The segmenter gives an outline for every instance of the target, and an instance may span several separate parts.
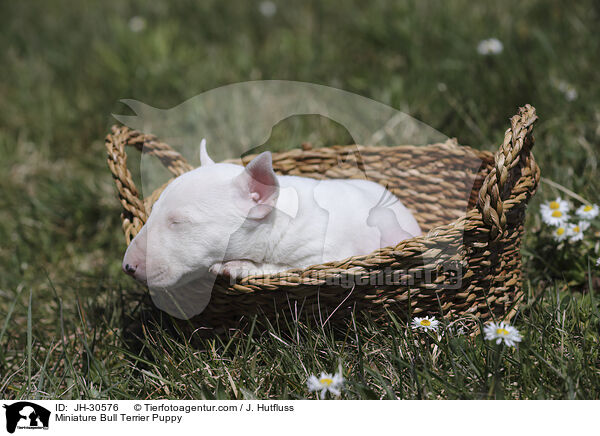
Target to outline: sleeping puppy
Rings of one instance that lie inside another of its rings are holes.
[[[123,270],[140,282],[147,284],[156,305],[174,316],[186,319],[201,312],[209,302],[215,276],[221,274],[236,278],[250,275],[270,274],[372,252],[378,248],[393,245],[422,233],[413,216],[393,194],[377,183],[364,180],[318,180],[295,176],[277,176],[273,170],[270,152],[261,153],[245,167],[227,163],[214,163],[207,153],[204,139],[200,146],[201,166],[176,178],[165,189],[154,205],[146,223],[130,244],[123,259]]]

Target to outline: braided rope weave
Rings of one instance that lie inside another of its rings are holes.
[[[511,193],[510,189],[506,189],[510,172],[519,164],[524,164],[520,161],[527,157],[534,142],[531,134],[534,123],[537,119],[534,108],[529,105],[520,110],[518,115],[511,119],[511,128],[506,131],[502,146],[495,156],[495,164],[484,182],[479,194],[478,205],[482,212],[485,223],[489,225],[492,231],[491,235],[493,239],[497,239],[506,225],[506,216],[504,210],[504,201]],[[529,159],[529,165],[535,165],[534,159]],[[530,168],[533,174],[536,168]]]
[[[534,142],[532,130],[536,117],[534,108],[527,104],[512,119],[499,151],[494,154],[457,145],[455,140],[424,146],[366,147],[353,145],[313,149],[309,147],[273,154],[273,167],[277,173],[317,178],[364,178],[364,168],[375,169],[368,174],[375,181],[386,186],[413,212],[425,234],[364,255],[271,275],[246,277],[232,284],[221,277],[215,282],[210,303],[194,324],[214,326],[239,325],[240,320],[256,314],[274,319],[283,313],[293,318],[307,314],[322,320],[342,320],[352,308],[378,314],[392,310],[402,315],[439,314],[441,310],[445,316],[473,315],[485,320],[492,316],[511,317],[520,298],[521,260],[519,251],[527,203],[538,186],[540,173],[531,151]],[[122,225],[128,244],[144,225],[151,206],[166,184],[142,201],[127,166],[126,145],[157,157],[175,177],[193,169],[181,155],[154,137],[120,126],[114,126],[105,141],[109,167],[113,175],[122,207]],[[476,173],[469,172],[470,163],[480,167]],[[242,159],[245,164],[255,156],[249,155]],[[345,280],[354,286],[340,286]]]

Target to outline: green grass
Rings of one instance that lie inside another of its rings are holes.
[[[300,324],[288,333],[257,319],[253,331],[202,339],[178,333],[170,321],[151,308],[141,289],[119,270],[124,246],[114,185],[105,163],[103,139],[113,121],[110,113],[128,113],[118,99],[133,98],[161,108],[169,108],[201,92],[234,82],[262,79],[298,80],[338,87],[383,102],[407,112],[462,143],[489,150],[496,149],[517,107],[529,102],[538,109],[535,155],[545,177],[594,202],[600,202],[598,160],[600,137],[600,39],[596,30],[600,12],[599,4],[591,0],[569,5],[556,1],[458,2],[423,1],[373,2],[277,2],[277,14],[271,18],[260,15],[257,2],[178,1],[170,5],[112,1],[81,4],[68,2],[1,2],[0,102],[0,296],[0,398],[304,398],[309,374],[335,371],[340,364],[348,383],[342,398],[600,398],[598,270],[592,265],[599,246],[569,254],[576,262],[557,262],[535,212],[539,201],[559,193],[553,186],[542,184],[529,215],[525,248],[527,298],[514,322],[525,338],[518,348],[502,352],[482,338],[446,335],[440,340],[415,336],[400,319],[389,318],[386,327],[360,316],[339,328]],[[290,142],[303,133],[317,146],[348,140],[345,132],[325,120],[292,119],[276,128],[271,142]],[[475,52],[478,41],[495,36],[505,44],[499,56],[483,57]],[[127,25],[132,16],[144,16],[147,28],[135,34]],[[557,84],[567,82],[579,92],[576,99],[569,102]]]

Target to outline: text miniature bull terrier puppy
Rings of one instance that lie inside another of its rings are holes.
[[[137,280],[147,284],[156,305],[177,317],[188,318],[201,312],[208,303],[215,275],[224,274],[235,278],[250,275],[277,273],[292,268],[299,268],[371,252],[421,234],[419,226],[413,216],[393,194],[377,183],[364,180],[318,180],[295,176],[277,176],[273,171],[270,151],[261,153],[245,167],[227,163],[214,163],[207,153],[204,139],[201,144],[201,166],[176,178],[165,189],[154,205],[145,225],[129,246],[123,259],[123,270]]]

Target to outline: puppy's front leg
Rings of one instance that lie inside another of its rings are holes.
[[[235,279],[247,276],[252,275],[251,271],[256,271],[256,264],[250,261],[246,260],[231,260],[233,261],[221,262],[217,263],[211,266],[209,269],[210,272],[216,275],[222,275],[230,277]]]
[[[227,262],[214,264],[209,269],[210,272],[216,275],[224,275],[235,279],[253,275],[262,275],[276,273],[290,268],[286,266],[270,264],[257,263],[247,260],[233,260]]]

